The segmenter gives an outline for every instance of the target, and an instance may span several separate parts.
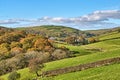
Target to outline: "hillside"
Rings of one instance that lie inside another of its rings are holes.
[[[0,26],[0,36],[4,34],[4,33],[8,33],[14,31],[13,29],[4,27],[2,26]]]
[[[92,34],[99,35],[100,35],[113,32],[118,30],[119,28],[120,30],[120,27],[116,27],[116,28],[105,29],[93,30],[86,30],[86,32],[88,32]]]
[[[120,37],[120,33],[116,31],[111,31],[113,32],[106,33],[99,36],[98,36],[100,40],[99,42],[88,44],[86,45],[76,46],[68,44],[62,44],[60,43],[54,44],[58,47],[64,46],[68,48],[69,50],[73,51],[77,51],[77,53],[75,53],[76,57],[68,58],[60,60],[53,61],[51,62],[45,63],[45,67],[41,70],[43,71],[47,71],[59,69],[73,66],[77,66],[77,65],[89,63],[99,61],[101,60],[113,58],[120,57],[120,40],[119,35]],[[63,74],[53,77],[45,77],[41,79],[40,77],[37,77],[35,73],[31,73],[29,72],[29,68],[26,68],[16,71],[21,74],[21,76],[20,80],[24,80],[31,79],[36,77],[40,79],[41,80],[82,80],[100,80],[98,79],[105,80],[119,80],[120,78],[120,74],[118,73],[120,69],[120,67],[119,63],[117,63],[110,65],[106,66],[102,66],[97,68],[93,68],[81,71],[74,72]],[[10,74],[7,74],[0,77],[5,78],[3,79],[7,80],[7,76]]]
[[[83,34],[85,35],[86,33],[83,31],[76,29],[64,26],[60,26],[50,25],[44,25],[42,26],[38,26],[30,27],[16,28],[18,30],[24,30],[29,33],[37,34],[41,34],[45,36],[58,37],[62,37],[65,38],[63,37],[74,36],[79,36]]]
[[[71,56],[71,51],[68,49],[64,47],[65,48],[59,48],[55,46],[54,47],[53,41],[50,40],[42,35],[41,35],[26,33],[27,32],[23,30],[9,29],[11,28],[0,27],[0,33],[1,31],[0,40],[0,75],[1,75],[11,72],[15,70],[22,69],[31,65],[32,63],[31,64],[32,60],[34,63],[34,60],[37,64],[39,63],[43,64],[42,63],[48,62],[59,59],[67,58]]]
[[[120,80],[120,0],[28,0],[0,0],[0,80]]]

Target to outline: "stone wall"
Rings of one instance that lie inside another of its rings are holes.
[[[100,67],[101,66],[108,65],[116,63],[120,63],[120,57],[116,57],[118,58],[113,58],[99,61],[85,64],[83,64],[76,66],[68,67],[54,70],[48,71],[42,73],[43,76],[55,76],[61,74],[72,72],[80,71],[90,68]]]

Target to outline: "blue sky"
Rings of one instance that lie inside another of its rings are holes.
[[[16,27],[27,26],[46,25],[61,25],[68,26],[84,30],[89,29],[94,29],[109,28],[113,27],[118,26],[120,25],[120,0],[0,0],[0,24],[1,26]]]

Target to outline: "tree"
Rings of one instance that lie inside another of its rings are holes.
[[[99,39],[94,37],[90,37],[89,39],[88,37],[88,43],[92,43],[100,41],[99,40]]]
[[[18,47],[22,48],[22,44],[19,42],[12,42],[10,46],[11,48]]]
[[[15,72],[17,71],[12,71],[14,72],[10,73],[9,77],[8,75],[8,80],[15,80],[19,78],[20,78],[20,73]]]
[[[25,37],[24,33],[20,32],[10,32],[12,33],[8,33],[2,36],[0,36],[0,44],[3,43],[11,43],[13,41],[18,41],[22,38]]]
[[[79,45],[83,45],[87,44],[87,42],[84,36],[80,36],[79,38],[78,36],[78,41],[77,41]]]
[[[25,51],[21,48],[19,47],[15,47],[11,49],[11,55],[14,56],[18,54],[23,53]]]
[[[40,76],[39,71],[44,67],[43,62],[44,61],[40,58],[36,58],[29,61],[29,68],[31,72],[35,72],[37,76]]]
[[[39,38],[35,41],[34,46],[34,47],[39,49],[43,51],[49,51],[47,52],[52,51],[50,50],[54,48],[53,47],[51,43],[49,42],[47,38]]]
[[[34,39],[34,37],[25,37],[27,38],[23,38],[20,40],[20,44],[21,42],[23,46],[22,46],[24,50],[26,50],[27,52],[28,49],[33,47]]]
[[[55,49],[53,53],[52,52],[52,56],[53,60],[67,58],[65,57],[69,57],[70,53],[69,51],[62,49]]]
[[[10,57],[10,51],[9,53],[10,48],[8,43],[2,43],[0,46],[0,59],[4,59],[3,58],[3,57],[6,58]],[[1,57],[2,57],[2,58],[1,58]]]
[[[77,38],[75,37],[68,37],[64,40],[68,43],[71,44],[75,44],[77,40]]]

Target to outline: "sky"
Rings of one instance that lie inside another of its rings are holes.
[[[13,27],[26,27],[30,26],[49,25],[60,25],[67,26],[75,28],[82,30],[100,29],[111,28],[115,27],[120,26],[120,0],[0,0],[0,26]]]

